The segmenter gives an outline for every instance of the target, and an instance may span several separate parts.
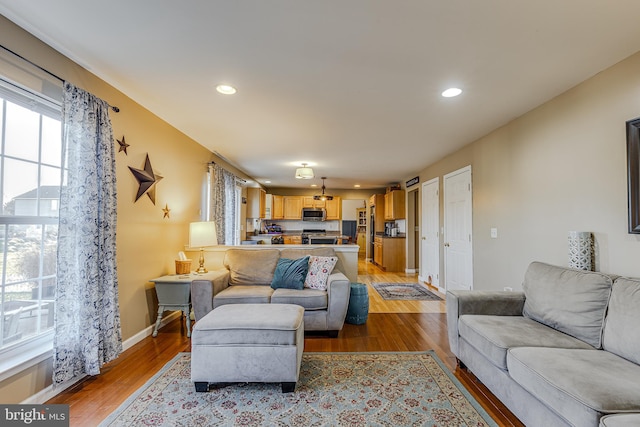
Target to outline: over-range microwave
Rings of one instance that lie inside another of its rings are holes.
[[[326,209],[322,208],[302,208],[302,221],[325,221],[326,217]]]

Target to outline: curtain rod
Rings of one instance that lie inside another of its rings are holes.
[[[46,69],[26,58],[1,44],[0,47],[33,66],[37,68],[58,80],[64,83],[66,81],[60,77]],[[116,113],[120,112],[119,107],[106,104]]]

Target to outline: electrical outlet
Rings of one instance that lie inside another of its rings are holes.
[[[509,292],[513,291],[513,288],[512,287],[504,287],[504,291],[511,291]]]

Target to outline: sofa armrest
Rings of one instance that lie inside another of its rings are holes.
[[[327,330],[334,331],[338,331],[342,329],[345,320],[349,302],[350,294],[350,285],[351,283],[343,273],[339,272],[334,272],[329,276],[327,286],[328,299],[327,316]]]
[[[209,273],[211,275],[205,279],[196,279],[191,282],[191,300],[196,322],[204,316],[213,309],[213,299],[216,294],[228,287],[230,274],[227,269],[220,269]]]
[[[458,357],[458,317],[468,314],[487,315],[512,316],[521,316],[523,312],[525,297],[523,292],[497,291],[465,291],[458,290],[454,291],[448,291],[446,295],[447,319],[447,326],[449,342],[451,350]]]

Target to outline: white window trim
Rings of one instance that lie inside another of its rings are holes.
[[[53,331],[51,330],[29,340],[26,340],[15,345],[6,347],[0,354],[0,382],[52,357],[53,353]]]

